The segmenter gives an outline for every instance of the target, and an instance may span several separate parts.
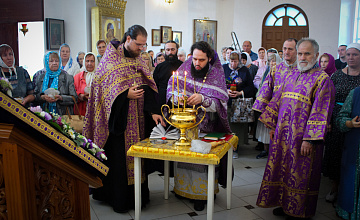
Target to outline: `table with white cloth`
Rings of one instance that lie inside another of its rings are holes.
[[[233,147],[236,148],[238,141],[238,136],[232,135],[227,137],[225,143],[212,148],[210,152],[207,154],[198,153],[190,151],[189,147],[182,147],[174,148],[174,144],[175,140],[165,140],[164,142],[161,140],[146,139],[135,144],[128,150],[127,155],[134,157],[135,198],[135,219],[139,220],[141,215],[141,158],[164,160],[164,198],[168,200],[169,192],[169,161],[190,163],[206,165],[208,166],[208,192],[214,192],[215,182],[215,165],[219,164],[222,157],[228,152],[227,181],[226,189],[227,193],[227,209],[230,209],[231,205],[232,174],[232,161]],[[210,220],[213,218],[214,201],[214,193],[208,193],[207,206],[207,219]]]

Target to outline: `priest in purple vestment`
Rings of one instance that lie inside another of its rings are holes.
[[[180,99],[184,93],[185,70],[188,73],[186,77],[186,94],[188,107],[197,106],[201,105],[206,108],[206,115],[204,120],[200,123],[199,128],[201,132],[209,133],[210,132],[222,132],[227,133],[231,132],[227,118],[227,105],[228,97],[223,69],[217,54],[207,42],[201,41],[194,44],[191,48],[192,57],[184,62],[177,70],[179,74],[178,79]],[[207,166],[187,163],[176,163],[174,174],[174,190],[176,195],[195,200],[194,205],[195,210],[200,211],[204,209],[207,198]],[[217,180],[222,185],[226,185],[226,169],[227,156],[223,156],[219,166],[215,168],[216,174],[216,181],[215,192],[209,193],[217,193],[219,190]],[[172,101],[173,76],[168,83],[167,93],[166,97],[168,101]],[[177,105],[177,78],[175,78],[174,86],[175,88],[175,105]],[[203,112],[197,115],[199,120],[203,115]]]
[[[145,138],[145,126],[147,121],[153,119],[156,123],[160,122],[165,125],[156,104],[156,100],[157,88],[149,70],[143,59],[139,56],[141,51],[146,46],[147,32],[141,25],[132,25],[125,34],[121,42],[117,41],[112,41],[108,45],[106,50],[96,71],[95,77],[91,85],[90,97],[88,102],[84,125],[84,135],[100,147],[105,149],[107,154],[108,160],[104,162],[110,168],[108,174],[103,180],[103,187],[94,190],[93,198],[97,200],[104,201],[110,204],[115,212],[122,213],[134,208],[134,158],[126,155],[127,150],[134,144]],[[142,194],[142,202],[144,206],[149,200],[149,190],[147,184],[146,177],[143,171],[141,180]]]
[[[274,215],[288,215],[287,219],[300,219],[309,218],[315,215],[321,176],[321,164],[323,152],[323,142],[331,116],[334,103],[334,98],[335,90],[332,82],[327,74],[316,65],[319,52],[319,45],[314,39],[304,38],[297,43],[297,64],[298,68],[284,81],[279,91],[272,99],[259,119],[262,122],[268,127],[272,129],[272,142],[267,163],[257,201],[257,205],[261,207],[272,207],[281,206],[273,211]]]

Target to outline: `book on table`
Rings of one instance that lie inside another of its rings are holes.
[[[170,127],[166,130],[160,123],[158,125],[154,127],[150,135],[150,139],[160,139],[164,137],[167,139],[171,139],[175,140],[179,139],[180,135],[179,130],[176,128],[171,129],[169,128],[173,126],[168,126]]]
[[[204,139],[207,140],[218,140],[224,137],[226,133],[220,133],[214,132],[216,133],[209,133],[206,135],[205,135]]]

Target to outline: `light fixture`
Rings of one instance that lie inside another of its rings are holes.
[[[173,0],[165,0],[165,3],[169,3],[169,5],[175,1]]]
[[[28,24],[22,24],[22,29],[19,29],[23,32],[24,36],[26,36],[24,35],[28,32],[27,25]]]

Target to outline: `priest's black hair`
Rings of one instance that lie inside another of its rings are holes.
[[[200,41],[195,43],[191,46],[191,55],[193,55],[194,48],[195,49],[196,49],[200,50],[205,53],[206,53],[207,57],[213,59],[214,57],[214,51],[208,43],[204,41]]]
[[[134,25],[130,27],[129,28],[125,33],[121,41],[121,44],[126,42],[127,36],[130,36],[132,40],[133,39],[135,40],[139,34],[140,35],[147,37],[147,32],[145,28],[143,26],[139,25]]]

